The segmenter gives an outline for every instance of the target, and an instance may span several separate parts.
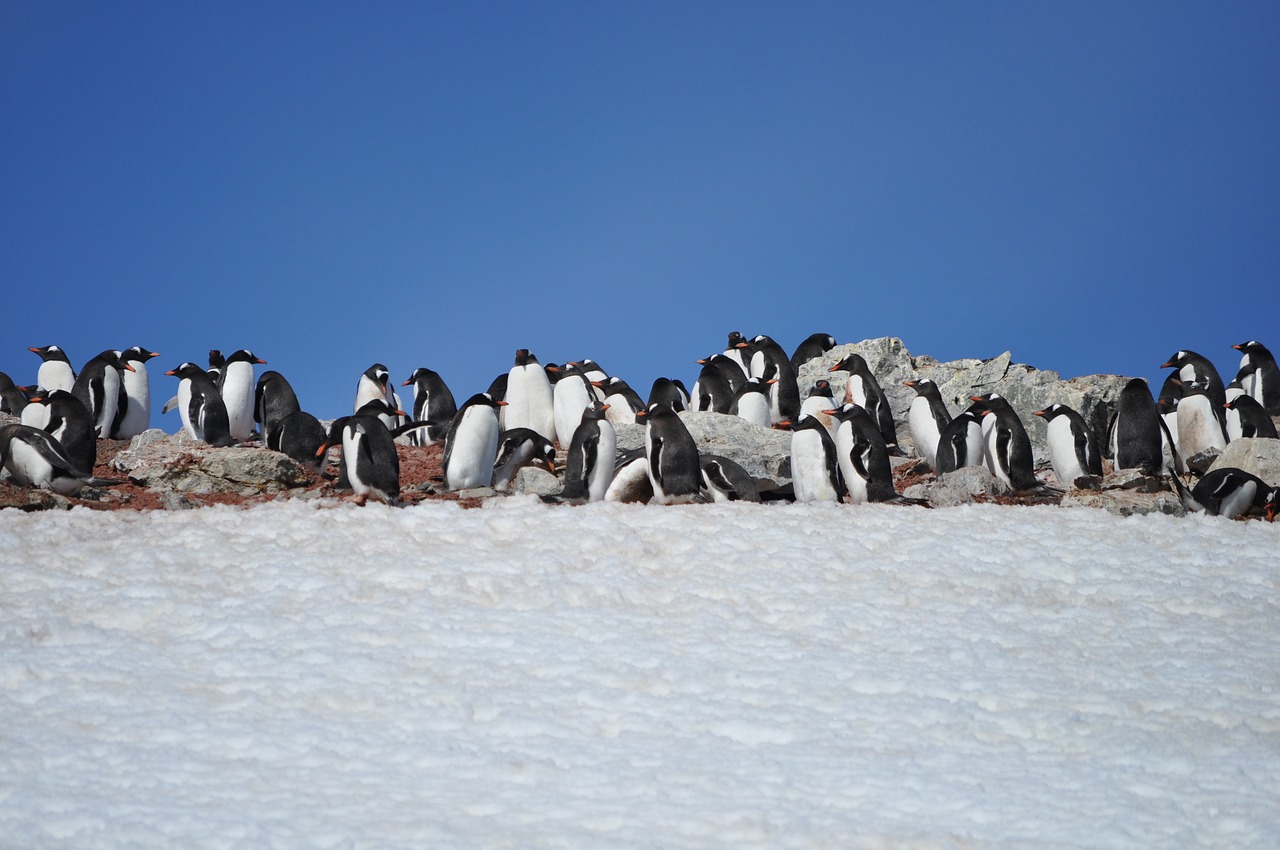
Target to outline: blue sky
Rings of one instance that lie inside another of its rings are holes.
[[[1231,379],[1239,358],[1229,345],[1256,337],[1280,351],[1280,10],[1275,3],[962,3],[401,3],[18,3],[0,9],[0,274],[7,294],[0,370],[32,382],[39,362],[27,346],[59,343],[78,366],[102,349],[140,344],[161,352],[153,392],[167,399],[177,382],[158,373],[215,349],[251,348],[291,380],[305,408],[325,418],[348,411],[360,371],[379,360],[401,381],[418,365],[439,370],[461,400],[510,367],[515,348],[529,347],[545,362],[591,357],[644,392],[657,375],[694,379],[696,358],[720,349],[729,330],[770,334],[789,349],[815,330],[849,341],[899,335],[912,352],[946,359],[1013,352],[1014,359],[1071,376],[1101,371],[1161,378],[1160,364],[1178,347],[1202,351]],[[156,413],[152,422],[173,431],[178,418]]]

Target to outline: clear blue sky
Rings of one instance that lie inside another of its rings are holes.
[[[645,392],[655,376],[696,377],[695,358],[721,348],[728,331],[771,334],[789,349],[814,330],[848,341],[899,335],[913,353],[949,358],[1000,354],[1069,376],[1105,371],[1160,378],[1163,359],[1183,346],[1211,356],[1229,381],[1239,358],[1228,346],[1252,337],[1280,347],[1280,4],[1262,3],[360,3],[7,3],[0,7],[0,271],[5,296],[0,370],[32,382],[39,362],[26,346],[59,343],[78,366],[102,349],[140,344],[161,352],[153,391],[167,399],[177,382],[158,373],[188,359],[203,363],[208,349],[249,347],[290,378],[305,408],[325,418],[348,411],[360,371],[379,360],[401,381],[418,365],[439,370],[461,400],[510,367],[515,348],[529,347],[545,362],[592,357]],[[156,414],[152,422],[173,431],[178,419]]]

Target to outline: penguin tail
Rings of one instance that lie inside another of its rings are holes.
[[[1179,475],[1175,472],[1173,468],[1169,468],[1168,473],[1174,484],[1176,490],[1185,508],[1189,511],[1205,511],[1206,507],[1196,500]]]

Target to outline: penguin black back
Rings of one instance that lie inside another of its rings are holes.
[[[255,388],[254,401],[254,420],[257,424],[264,443],[269,449],[280,450],[278,426],[286,417],[301,410],[300,404],[294,391],[287,379],[279,371],[269,370],[260,374]]]
[[[1148,476],[1162,474],[1162,443],[1159,410],[1147,384],[1144,380],[1136,378],[1129,381],[1120,394],[1111,428],[1110,442],[1116,470],[1138,469]],[[1182,388],[1170,382],[1171,393],[1175,391],[1180,396]]]

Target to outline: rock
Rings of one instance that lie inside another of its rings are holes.
[[[70,510],[75,504],[68,498],[50,491],[32,487],[24,487],[5,481],[0,484],[0,508],[16,508],[23,511]]]
[[[979,496],[1007,495],[1011,492],[1008,486],[998,479],[985,467],[965,467],[946,474],[931,482],[913,485],[905,490],[903,495],[912,498],[925,498],[933,507],[947,507],[971,503]]]
[[[454,491],[454,495],[459,499],[484,499],[496,495],[496,491],[491,487],[477,487],[456,491]]]
[[[1102,490],[1129,490],[1141,493],[1153,493],[1171,490],[1170,486],[1161,478],[1157,476],[1148,476],[1138,469],[1133,468],[1111,473],[1104,477],[1102,483]]]
[[[186,496],[174,491],[164,491],[159,498],[161,507],[167,510],[185,510],[194,509],[199,506]]]
[[[1200,477],[1212,469],[1221,453],[1218,449],[1211,448],[1203,451],[1185,460],[1186,468]]]
[[[152,428],[134,438],[127,449],[117,454],[111,462],[112,468],[127,475],[135,483],[153,490],[207,494],[230,494],[242,496],[276,493],[289,488],[306,486],[312,480],[304,468],[283,454],[258,448],[236,447],[216,448],[183,434],[167,435]]]
[[[1077,490],[1067,493],[1059,504],[1064,507],[1084,507],[1104,510],[1121,516],[1142,515],[1156,513],[1177,516],[1184,516],[1186,511],[1180,499],[1171,492],[1147,493],[1136,490],[1114,489],[1101,491],[1085,490]]]
[[[541,496],[558,494],[562,488],[562,482],[554,475],[541,468],[527,466],[518,471],[512,482],[510,492],[514,495],[534,495]]]
[[[1270,485],[1280,487],[1280,439],[1268,438],[1241,438],[1228,444],[1226,448],[1214,461],[1210,469],[1227,467],[1240,469],[1257,476]]]
[[[679,415],[691,433],[700,452],[725,457],[737,463],[756,480],[759,491],[773,490],[791,481],[790,460],[791,433],[762,427],[737,416],[709,412],[685,411]]]

